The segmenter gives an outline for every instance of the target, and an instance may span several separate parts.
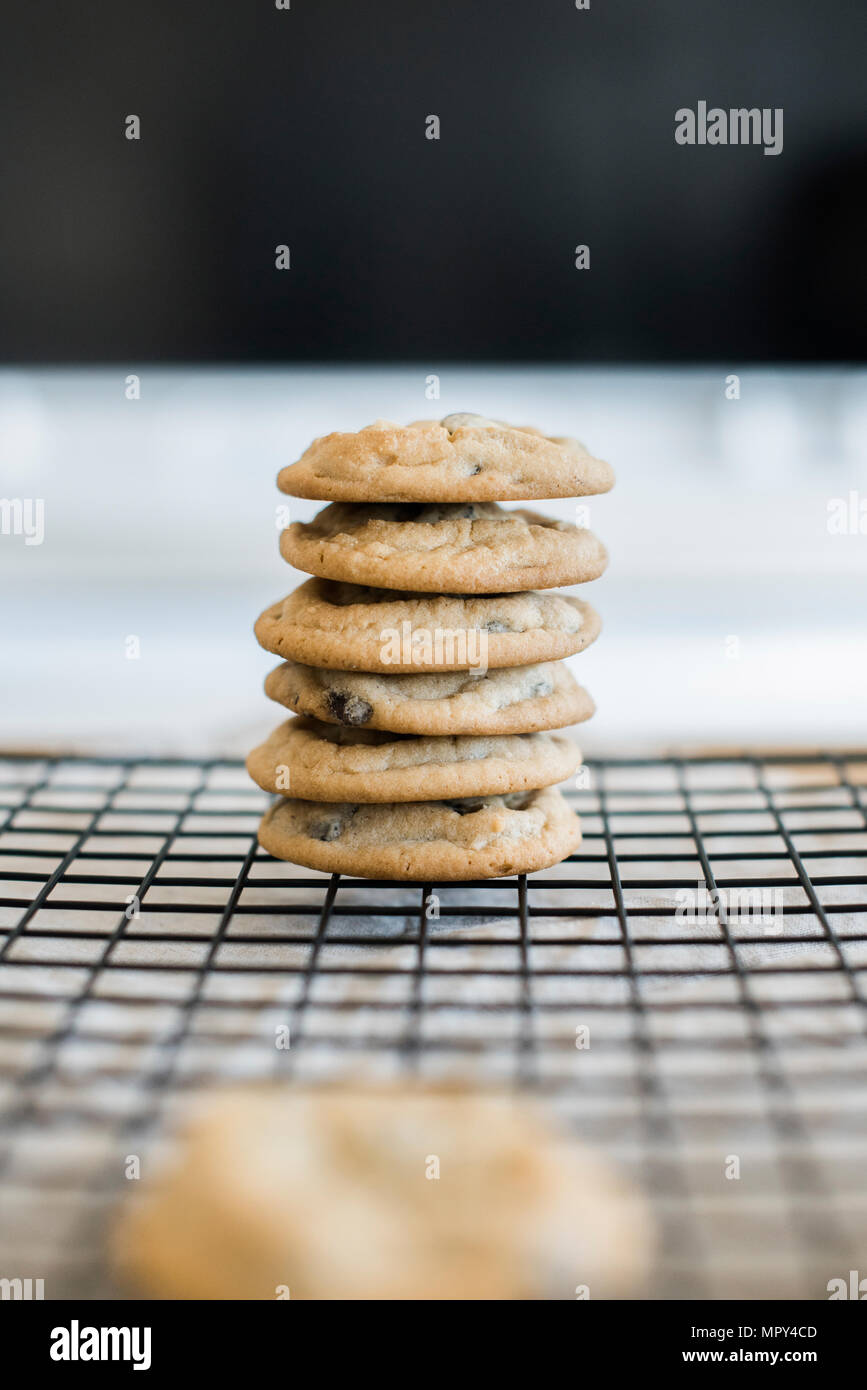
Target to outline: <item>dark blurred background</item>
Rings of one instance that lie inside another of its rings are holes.
[[[267,0],[90,0],[86,6],[35,2],[6,9],[0,48],[0,359],[7,362],[226,361],[562,360],[587,362],[858,361],[867,356],[867,104],[864,99],[867,9],[862,0],[591,0],[590,11],[576,11],[573,0],[369,0],[293,0],[287,12]],[[707,105],[784,108],[784,152],[767,158],[760,147],[680,147],[674,141],[675,109]],[[591,270],[574,269],[574,247],[590,245]],[[275,246],[290,245],[291,270],[275,269]],[[124,120],[141,117],[141,141],[125,139]],[[441,140],[425,139],[425,117],[440,117]]]

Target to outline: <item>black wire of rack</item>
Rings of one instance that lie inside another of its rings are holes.
[[[581,1139],[607,1152],[647,1193],[659,1235],[650,1297],[827,1297],[827,1281],[867,1267],[865,1068],[867,1046],[867,752],[841,753],[610,759],[587,763],[586,784],[566,792],[582,816],[583,844],[562,866],[530,877],[418,885],[324,875],[272,860],[257,844],[255,830],[267,800],[234,761],[8,757],[0,767],[0,1263],[0,1275],[45,1278],[46,1296],[110,1296],[117,1292],[103,1249],[130,1155],[157,1153],[195,1092],[215,1084],[280,1076],[297,1080],[457,1077],[480,1086],[511,1084],[533,1090]],[[776,890],[774,935],[729,907],[735,890]],[[703,887],[709,895],[703,921],[682,915],[683,894]],[[291,1045],[275,1047],[276,1031],[286,1024]],[[575,1045],[589,1027],[590,1047]]]

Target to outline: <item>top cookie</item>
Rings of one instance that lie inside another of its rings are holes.
[[[578,441],[565,437],[549,437],[529,426],[519,427],[473,414],[452,414],[441,421],[423,420],[403,426],[381,419],[355,433],[335,432],[316,439],[297,462],[282,469],[277,479],[281,491],[298,497],[335,501],[432,502],[500,501],[582,496],[606,492],[614,485],[614,474],[609,464],[590,455]]]

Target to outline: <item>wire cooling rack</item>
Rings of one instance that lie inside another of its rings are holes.
[[[584,844],[564,865],[529,877],[439,887],[331,877],[272,860],[256,846],[255,829],[266,800],[235,762],[7,758],[0,763],[0,1191],[0,1277],[43,1278],[46,1297],[105,1297],[116,1293],[103,1251],[106,1229],[135,1155],[146,1168],[197,1089],[230,1080],[287,1075],[301,1080],[459,1077],[479,1086],[513,1084],[533,1089],[582,1140],[608,1153],[647,1192],[660,1237],[648,1297],[826,1297],[829,1280],[867,1277],[867,1066],[867,753],[824,756],[609,760],[588,764],[581,788],[568,792],[583,819]],[[287,1024],[289,1049],[275,1044]]]

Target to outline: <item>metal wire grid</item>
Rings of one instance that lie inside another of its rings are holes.
[[[480,1085],[513,1083],[535,1089],[582,1139],[607,1151],[647,1192],[660,1236],[650,1297],[826,1297],[827,1281],[867,1267],[865,1072],[867,1017],[867,753],[823,756],[608,760],[589,764],[589,786],[572,792],[585,836],[577,855],[546,874],[445,887],[329,877],[273,861],[256,845],[255,828],[266,800],[233,762],[9,758],[1,768],[4,817],[0,839],[0,1158],[2,1275],[45,1278],[47,1297],[114,1294],[104,1256],[104,1233],[131,1152],[148,1159],[188,1105],[190,1090],[223,1081],[283,1074],[301,1079],[459,1076]],[[731,889],[779,889],[784,930],[774,936],[729,908]],[[704,920],[683,915],[683,889],[717,893]],[[291,1046],[275,1047],[276,1031],[288,1023]]]

